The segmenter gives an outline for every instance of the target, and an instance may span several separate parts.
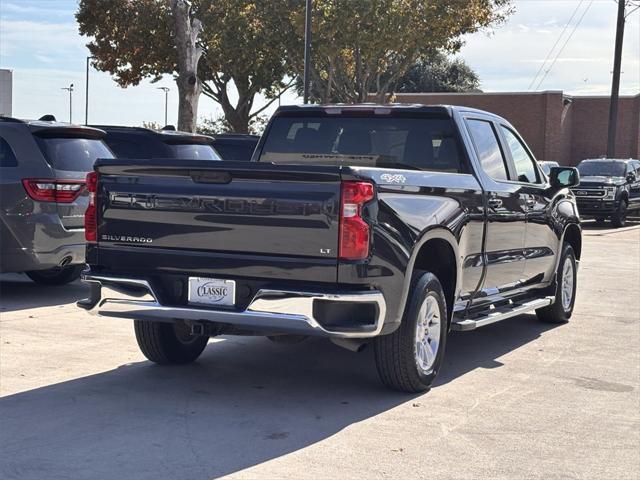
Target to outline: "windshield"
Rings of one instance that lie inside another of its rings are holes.
[[[41,150],[47,160],[54,169],[61,170],[87,172],[91,171],[97,158],[114,158],[113,154],[101,139],[72,138],[42,138],[38,137],[37,140]]]
[[[610,176],[623,177],[625,174],[625,163],[621,162],[605,161],[589,161],[585,162],[581,162],[577,167],[581,176]]]
[[[221,158],[212,146],[208,144],[171,144],[169,146],[176,158],[184,159],[205,160],[221,160]]]
[[[440,118],[352,117],[297,117],[279,117],[274,120],[268,132],[265,144],[261,152],[260,161],[287,164],[341,165],[398,168],[457,172],[461,171],[460,151],[454,135],[454,128],[450,119]]]

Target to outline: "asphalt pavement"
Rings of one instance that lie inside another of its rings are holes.
[[[540,324],[534,315],[524,315],[471,332],[451,334],[444,367],[434,388],[424,395],[405,395],[388,391],[379,383],[370,349],[356,355],[319,338],[292,345],[275,344],[263,338],[229,337],[213,338],[200,360],[191,366],[160,367],[147,362],[138,350],[130,321],[91,317],[72,303],[87,293],[79,281],[66,287],[41,287],[18,275],[0,275],[0,479],[193,479],[228,478],[295,479],[598,479],[637,480],[640,474],[640,225],[618,230],[590,225],[585,229],[576,311],[568,325]]]

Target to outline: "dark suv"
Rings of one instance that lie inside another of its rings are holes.
[[[0,272],[25,272],[35,282],[45,284],[61,284],[69,282],[77,278],[84,264],[85,248],[83,216],[88,204],[88,193],[85,187],[85,178],[97,158],[112,158],[113,154],[103,142],[104,132],[97,129],[49,121],[27,121],[0,117]]]
[[[154,130],[142,127],[111,126],[101,125],[93,126],[105,131],[106,135],[105,142],[118,158],[174,158],[198,160],[220,160],[221,157],[213,146],[214,139],[210,136],[178,131],[171,129]]]
[[[623,227],[626,223],[627,213],[634,211],[640,211],[640,161],[633,159],[589,159],[581,161],[578,168],[581,178],[580,185],[573,190],[581,217],[594,217],[601,222],[609,217],[615,227]]]
[[[213,146],[219,153],[223,160],[246,161],[250,161],[256,147],[260,139],[260,136],[248,134],[215,134]]]

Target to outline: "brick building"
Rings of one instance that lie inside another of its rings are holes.
[[[573,96],[565,95],[560,91],[546,91],[530,93],[418,93],[396,94],[395,102],[405,103],[446,104],[467,106],[492,112],[509,120],[519,131],[538,159],[554,160],[566,165],[576,165],[581,159],[602,157],[606,153],[609,104],[609,96]],[[640,158],[640,95],[620,97],[616,149],[616,158]]]

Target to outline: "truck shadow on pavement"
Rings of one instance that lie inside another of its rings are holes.
[[[419,397],[388,391],[378,382],[371,349],[357,355],[320,340],[311,340],[295,345],[278,345],[261,338],[234,338],[213,340],[197,363],[184,367],[159,367],[147,362],[128,364],[113,370],[0,398],[0,477],[28,479],[208,479],[236,472],[314,445],[355,423],[368,419]],[[539,323],[531,314],[473,332],[451,335],[446,363],[433,392],[477,368],[495,368],[500,366],[499,357],[537,339],[552,326]],[[430,402],[427,393],[421,403]]]
[[[30,280],[26,275],[16,274],[0,274],[0,313],[56,305],[64,305],[87,297],[88,288],[78,280],[67,285],[55,286],[45,286],[39,285]]]

